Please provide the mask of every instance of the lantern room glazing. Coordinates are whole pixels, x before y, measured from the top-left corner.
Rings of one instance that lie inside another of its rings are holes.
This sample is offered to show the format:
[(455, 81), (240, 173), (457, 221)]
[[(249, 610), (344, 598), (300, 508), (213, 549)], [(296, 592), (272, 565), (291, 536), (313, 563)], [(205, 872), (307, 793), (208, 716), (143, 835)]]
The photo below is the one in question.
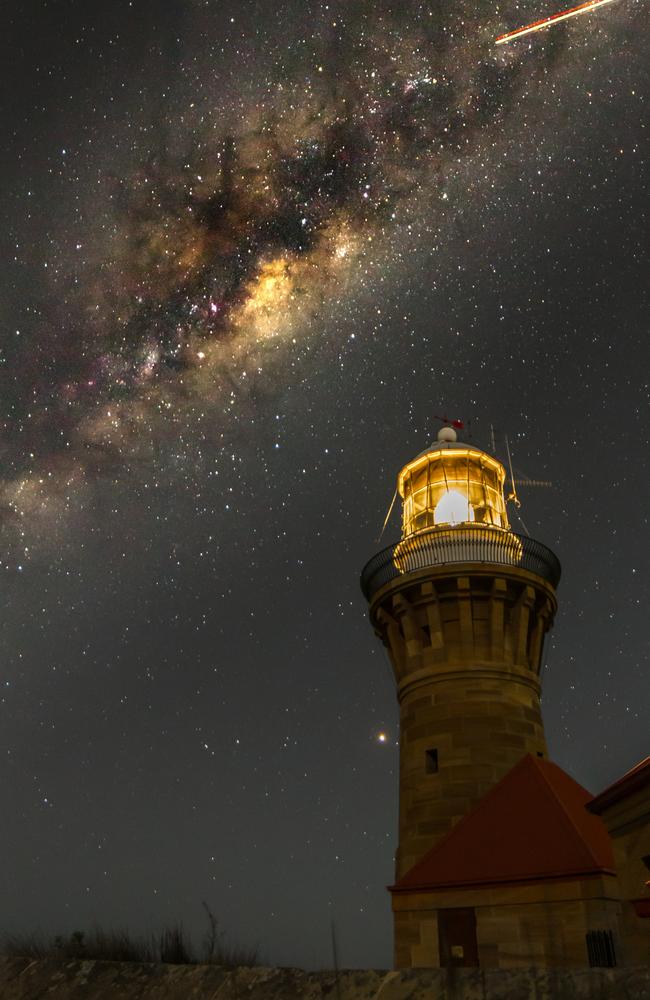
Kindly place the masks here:
[(504, 493), (505, 469), (497, 459), (474, 447), (457, 442), (455, 433), (449, 428), (442, 428), (437, 444), (418, 456), (401, 470), (398, 479), (398, 491), (403, 500), (402, 521), (402, 539), (425, 529), (471, 524), (509, 530)]

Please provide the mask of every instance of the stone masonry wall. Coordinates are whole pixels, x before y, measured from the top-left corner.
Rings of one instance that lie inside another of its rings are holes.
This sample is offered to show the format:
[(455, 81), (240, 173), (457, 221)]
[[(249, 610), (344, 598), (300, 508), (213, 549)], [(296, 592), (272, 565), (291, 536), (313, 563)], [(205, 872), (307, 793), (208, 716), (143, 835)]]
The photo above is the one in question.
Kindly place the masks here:
[[(596, 878), (477, 888), (472, 891), (472, 902), (477, 922), (477, 942), (480, 965), (482, 969), (541, 966), (570, 968), (584, 966), (588, 961), (586, 931), (609, 929), (614, 931), (616, 953), (620, 964), (645, 964), (645, 959), (629, 960), (617, 934), (620, 905), (616, 880), (608, 875)], [(393, 896), (395, 927), (395, 965), (399, 967), (430, 968), (440, 966), (438, 943), (438, 911), (467, 905), (467, 890), (449, 890), (429, 893), (400, 893)]]
[(371, 608), (371, 619), (389, 652), (397, 683), (400, 706), (400, 767), (399, 842), (396, 858), (396, 879), (401, 877), (527, 753), (547, 756), (541, 712), (539, 674), (544, 636), (551, 623), (555, 607), (554, 589), (544, 580), (516, 567), (476, 566), (464, 570), (458, 566), (436, 567), (396, 579), (380, 592)]

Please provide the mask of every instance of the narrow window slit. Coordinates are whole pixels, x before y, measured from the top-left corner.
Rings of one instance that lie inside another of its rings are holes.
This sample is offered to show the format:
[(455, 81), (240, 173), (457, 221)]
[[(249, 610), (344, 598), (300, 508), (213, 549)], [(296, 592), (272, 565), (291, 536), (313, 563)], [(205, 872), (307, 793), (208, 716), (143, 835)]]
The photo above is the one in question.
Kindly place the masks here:
[(426, 773), (431, 774), (438, 773), (438, 753), (437, 749), (429, 749), (425, 751), (425, 767)]

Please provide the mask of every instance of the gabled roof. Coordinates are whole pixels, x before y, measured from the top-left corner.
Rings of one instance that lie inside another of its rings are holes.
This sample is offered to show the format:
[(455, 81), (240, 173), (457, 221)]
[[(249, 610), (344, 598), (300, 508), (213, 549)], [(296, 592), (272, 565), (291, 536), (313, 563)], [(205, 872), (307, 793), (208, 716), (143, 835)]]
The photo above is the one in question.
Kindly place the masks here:
[(575, 877), (614, 872), (614, 862), (610, 838), (602, 821), (584, 808), (593, 796), (556, 765), (528, 754), (505, 775), (464, 818), (391, 888), (392, 892), (421, 891)]
[(592, 799), (588, 806), (589, 811), (599, 815), (610, 806), (631, 796), (636, 792), (650, 785), (650, 757), (646, 757), (617, 780)]

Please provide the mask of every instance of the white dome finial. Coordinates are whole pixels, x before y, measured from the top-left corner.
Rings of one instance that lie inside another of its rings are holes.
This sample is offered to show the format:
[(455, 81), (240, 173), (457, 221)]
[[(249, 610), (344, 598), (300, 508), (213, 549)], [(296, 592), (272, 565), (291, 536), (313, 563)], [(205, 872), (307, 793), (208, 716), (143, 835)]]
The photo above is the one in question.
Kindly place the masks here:
[(457, 435), (455, 429), (450, 426), (442, 426), (438, 432), (437, 440), (442, 443), (453, 443), (457, 441)]

